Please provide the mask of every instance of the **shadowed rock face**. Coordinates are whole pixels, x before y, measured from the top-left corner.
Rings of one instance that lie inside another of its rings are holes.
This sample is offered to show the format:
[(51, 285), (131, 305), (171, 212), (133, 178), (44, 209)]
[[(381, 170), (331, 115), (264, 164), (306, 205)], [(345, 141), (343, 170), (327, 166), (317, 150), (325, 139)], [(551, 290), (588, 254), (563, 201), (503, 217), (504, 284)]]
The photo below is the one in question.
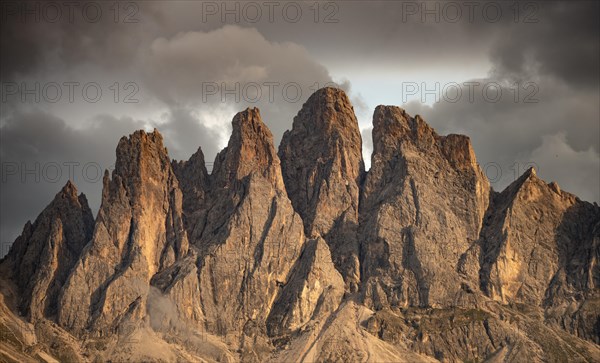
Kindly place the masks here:
[[(301, 253), (304, 242), (303, 224), (299, 215), (295, 213), (285, 191), (279, 159), (273, 146), (273, 136), (261, 119), (258, 109), (248, 109), (237, 114), (232, 121), (233, 131), (228, 146), (217, 155), (212, 173), (205, 186), (204, 200), (200, 197), (188, 216), (188, 230), (192, 243), (200, 252), (198, 263), (198, 275), (200, 286), (200, 298), (198, 302), (203, 308), (207, 324), (207, 331), (230, 338), (245, 356), (261, 360), (260, 346), (267, 346), (265, 321), (282, 285), (286, 284), (294, 264)], [(182, 174), (182, 184), (193, 183)]]
[(537, 177), (534, 169), (529, 169), (515, 182), (493, 199), (493, 206), (486, 217), (481, 239), (483, 251), (481, 270), (481, 289), (493, 299), (506, 303), (516, 302), (545, 308), (546, 319), (579, 336), (599, 342), (597, 321), (598, 315), (592, 312), (600, 301), (597, 287), (600, 281), (600, 272), (597, 266), (599, 254), (600, 210), (589, 203), (583, 202), (573, 195), (560, 190), (555, 183), (547, 184)]
[(282, 166), (283, 175), (288, 194), (296, 210), (303, 218), (307, 235), (312, 236), (323, 236), (332, 250), (332, 257), (336, 267), (342, 273), (349, 291), (356, 291), (360, 280), (359, 246), (357, 237), (359, 190), (364, 171), (364, 164), (362, 158), (362, 144), (360, 132), (353, 108), (347, 96), (342, 90), (331, 88), (323, 88), (314, 93), (307, 101), (294, 119), (292, 130), (284, 134), (279, 150)]
[[(187, 221), (187, 216), (191, 216), (202, 203), (205, 199), (209, 181), (209, 176), (206, 168), (204, 155), (200, 146), (195, 154), (193, 154), (188, 161), (172, 161), (173, 170), (176, 175), (183, 194), (183, 205), (184, 217)], [(188, 225), (187, 229), (192, 228)]]
[(490, 187), (487, 180), (477, 164), (468, 138), (460, 135), (440, 136), (418, 116), (411, 117), (401, 108), (390, 106), (378, 106), (374, 114), (373, 142), (374, 146), (371, 167), (365, 182), (361, 201), (360, 233), (363, 255), (363, 290), (366, 304), (373, 307), (398, 306), (446, 307), (454, 306), (462, 300), (466, 289), (478, 289), (478, 262), (479, 250), (477, 244), (483, 217), (488, 205)]
[[(532, 168), (501, 193), (493, 192), (477, 163), (468, 137), (460, 135), (439, 136), (420, 116), (411, 117), (401, 108), (381, 105), (374, 111), (372, 169), (364, 173), (358, 125), (348, 98), (341, 90), (326, 88), (313, 94), (299, 112), (276, 153), (271, 134), (256, 109), (246, 109), (233, 117), (233, 130), (228, 146), (217, 155), (212, 174), (207, 173), (201, 148), (187, 161), (170, 161), (160, 133), (139, 131), (119, 141), (115, 172), (105, 174), (101, 208), (94, 222), (84, 196), (69, 182), (33, 223), (28, 223), (0, 267), (0, 360), (114, 361), (209, 361), (238, 362), (326, 361), (411, 362), (506, 361), (595, 362), (600, 355), (600, 268), (600, 208), (540, 180)], [(22, 322), (19, 310), (31, 324)]]
[(279, 297), (276, 301), (267, 321), (267, 327), (271, 336), (279, 336), (296, 330), (312, 320), (320, 320), (325, 318), (339, 307), (344, 293), (344, 283), (342, 277), (334, 267), (329, 249), (325, 241), (321, 237), (308, 242), (289, 281), (283, 289)]
[(22, 233), (13, 244), (9, 254), (5, 257), (0, 266), (0, 270), (14, 280), (19, 290), (21, 298), (19, 305), (20, 311), (32, 321), (45, 316), (52, 316), (56, 314), (58, 295), (72, 268), (77, 261), (83, 248), (91, 237), (94, 223), (93, 217), (84, 194), (77, 195), (77, 188), (69, 181), (37, 218), (33, 224), (27, 222)]

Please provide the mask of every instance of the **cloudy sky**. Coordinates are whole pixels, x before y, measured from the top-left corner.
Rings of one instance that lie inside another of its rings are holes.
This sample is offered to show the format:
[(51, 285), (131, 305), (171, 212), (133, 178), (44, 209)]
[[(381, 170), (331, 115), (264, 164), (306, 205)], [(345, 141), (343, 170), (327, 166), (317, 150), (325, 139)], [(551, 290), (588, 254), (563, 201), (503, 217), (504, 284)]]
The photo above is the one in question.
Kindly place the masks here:
[(459, 133), (470, 135), (479, 161), (497, 191), (504, 188), (530, 166), (536, 166), (539, 175), (588, 201), (600, 201), (599, 7), (596, 1), (494, 2), (381, 1), (309, 2), (234, 2), (167, 1), (52, 3), (7, 1), (1, 3), (0, 68), (1, 83), (0, 146), (2, 181), (0, 195), (0, 236), (4, 254), (27, 220), (33, 220), (70, 177), (85, 192), (95, 213), (100, 203), (102, 170), (112, 166), (118, 138), (140, 128), (161, 130), (172, 158), (187, 159), (200, 145), (209, 161), (227, 143), (233, 114), (249, 106), (258, 107), (278, 142), (307, 97), (319, 87), (336, 83), (349, 93), (361, 126), (367, 167), (370, 159), (371, 116), (378, 104), (402, 105), (410, 114), (421, 114), (440, 134)]

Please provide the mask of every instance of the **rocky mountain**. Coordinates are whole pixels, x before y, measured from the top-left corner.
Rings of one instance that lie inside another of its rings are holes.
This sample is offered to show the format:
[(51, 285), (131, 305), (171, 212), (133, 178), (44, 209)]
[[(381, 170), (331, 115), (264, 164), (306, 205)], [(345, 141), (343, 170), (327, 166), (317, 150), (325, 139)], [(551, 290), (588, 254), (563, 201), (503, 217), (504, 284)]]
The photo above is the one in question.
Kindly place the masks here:
[(335, 265), (346, 281), (347, 290), (353, 292), (357, 290), (360, 279), (358, 232), (358, 214), (360, 187), (364, 173), (364, 164), (362, 158), (362, 142), (357, 120), (349, 100), (342, 90), (331, 88), (323, 88), (314, 93), (306, 102), (294, 120), (292, 129), (284, 134), (279, 151), (284, 179), (290, 200), (304, 221), (305, 230), (308, 236), (322, 236), (331, 248)]
[(186, 161), (170, 160), (160, 133), (139, 131), (118, 141), (115, 171), (104, 176), (101, 207), (94, 220), (83, 194), (79, 195), (70, 181), (33, 223), (28, 222), (0, 266), (0, 362), (53, 361), (344, 362), (457, 362), (466, 361), (513, 362), (600, 362), (600, 208), (560, 189), (556, 183), (545, 184), (531, 168), (502, 192), (493, 191), (478, 164), (468, 136), (438, 134), (419, 116), (411, 116), (397, 106), (377, 106), (373, 116), (373, 151), (370, 170), (365, 172), (359, 126), (348, 96), (339, 89), (323, 88), (314, 93), (302, 107), (276, 151), (271, 133), (263, 122), (258, 109), (246, 109), (233, 117), (230, 142), (216, 157), (212, 173), (208, 173), (201, 147)]
[(443, 308), (471, 304), (469, 291), (478, 289), (478, 267), (479, 251), (477, 245), (482, 223), (490, 199), (490, 188), (487, 179), (478, 166), (468, 137), (461, 135), (440, 136), (419, 116), (411, 117), (401, 108), (390, 106), (378, 106), (375, 111), (373, 121), (373, 150), (371, 168), (364, 183), (360, 212), (360, 239), (364, 258), (362, 264), (365, 299), (366, 305), (379, 309), (390, 306), (407, 307), (411, 306)]
[(84, 194), (78, 195), (76, 187), (69, 181), (38, 217), (33, 224), (27, 221), (22, 233), (15, 241), (2, 266), (2, 274), (13, 281), (17, 288), (19, 296), (18, 309), (19, 313), (31, 320), (56, 315), (59, 306), (59, 293), (69, 277), (70, 272), (77, 262), (85, 246), (91, 237), (94, 224), (94, 219)]
[(122, 138), (117, 148), (117, 161), (111, 178), (105, 172), (101, 207), (97, 216), (93, 235), (62, 289), (57, 320), (58, 324), (69, 331), (81, 336), (87, 334), (100, 337), (113, 334), (124, 324), (134, 323), (145, 315), (148, 296), (148, 283), (156, 273), (169, 267), (188, 254), (189, 244), (182, 222), (182, 195), (160, 134), (156, 131), (149, 134), (139, 130), (128, 138)]

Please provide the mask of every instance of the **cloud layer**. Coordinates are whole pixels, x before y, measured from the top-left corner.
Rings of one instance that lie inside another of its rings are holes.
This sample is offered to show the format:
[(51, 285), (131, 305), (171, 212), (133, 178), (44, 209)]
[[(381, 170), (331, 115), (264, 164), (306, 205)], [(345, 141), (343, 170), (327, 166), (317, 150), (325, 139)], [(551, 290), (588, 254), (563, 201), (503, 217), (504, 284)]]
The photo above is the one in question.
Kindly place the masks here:
[[(370, 158), (370, 116), (379, 103), (403, 105), (410, 114), (422, 114), (441, 134), (460, 133), (470, 135), (481, 166), (498, 165), (503, 176), (489, 175), (498, 191), (512, 181), (528, 165), (534, 162), (543, 178), (557, 181), (561, 187), (591, 201), (600, 201), (599, 42), (598, 2), (529, 2), (516, 6), (510, 2), (477, 2), (471, 18), (465, 3), (456, 2), (462, 14), (457, 20), (447, 2), (359, 2), (317, 3), (279, 3), (270, 18), (265, 7), (258, 22), (245, 12), (246, 2), (217, 2), (217, 12), (205, 8), (209, 2), (164, 2), (119, 3), (118, 13), (102, 2), (102, 16), (91, 22), (81, 12), (84, 2), (75, 7), (74, 18), (69, 20), (65, 7), (59, 21), (35, 20), (3, 6), (0, 39), (0, 74), (3, 98), (0, 116), (0, 154), (3, 168), (0, 195), (0, 242), (12, 242), (27, 220), (35, 218), (69, 177), (69, 165), (95, 163), (106, 169), (114, 163), (114, 149), (119, 138), (137, 129), (157, 127), (163, 134), (172, 158), (185, 159), (201, 146), (209, 162), (227, 142), (233, 115), (247, 107), (259, 107), (277, 142), (311, 92), (335, 80), (349, 92), (363, 130), (365, 160)], [(503, 98), (493, 102), (480, 95), (471, 101), (465, 94), (456, 102), (403, 102), (403, 88), (408, 81), (427, 84), (472, 81), (502, 85)], [(98, 82), (103, 92), (100, 102), (88, 102), (79, 95), (72, 103), (64, 93), (58, 102), (21, 100), (20, 95), (7, 95), (7, 83), (20, 86), (23, 81), (29, 88), (37, 81), (42, 87), (50, 82)], [(83, 177), (80, 170), (72, 176), (94, 209), (98, 208), (101, 184)], [(41, 181), (19, 175), (24, 168), (35, 168), (38, 163)], [(535, 102), (525, 102), (530, 81), (536, 86)], [(134, 103), (124, 102), (133, 85), (137, 88)], [(50, 176), (54, 163), (61, 166), (61, 179)], [(222, 9), (237, 7), (238, 15), (222, 15)], [(297, 5), (302, 10), (299, 19), (291, 19)], [(501, 13), (497, 20), (489, 17), (497, 7)], [(520, 93), (514, 100), (515, 84)]]

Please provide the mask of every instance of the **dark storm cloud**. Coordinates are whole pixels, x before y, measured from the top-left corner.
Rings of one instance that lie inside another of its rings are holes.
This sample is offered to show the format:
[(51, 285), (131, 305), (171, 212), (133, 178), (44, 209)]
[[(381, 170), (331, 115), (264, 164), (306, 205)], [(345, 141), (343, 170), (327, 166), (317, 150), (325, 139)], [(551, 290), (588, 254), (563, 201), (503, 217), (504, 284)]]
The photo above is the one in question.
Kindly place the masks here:
[[(600, 51), (599, 36), (600, 28), (598, 19), (600, 3), (592, 1), (552, 2), (540, 3), (539, 12), (539, 22), (530, 24), (524, 23), (512, 24), (495, 44), (490, 53), (491, 58), (497, 67), (498, 72), (524, 77), (530, 71), (530, 67), (538, 67), (539, 72), (543, 75), (558, 77), (578, 91), (587, 92), (589, 88), (597, 89), (599, 77)], [(584, 86), (587, 89), (576, 89)]]
[(115, 146), (121, 136), (143, 127), (143, 123), (128, 118), (116, 119), (111, 116), (98, 116), (88, 128), (78, 130), (70, 127), (62, 120), (44, 112), (39, 111), (12, 115), (0, 129), (0, 149), (2, 173), (0, 224), (2, 242), (11, 242), (27, 220), (34, 220), (41, 211), (66, 182), (71, 177), (81, 191), (85, 192), (91, 205), (97, 209), (100, 201), (101, 178), (104, 169), (110, 169), (114, 163)]
[[(502, 36), (491, 42), (489, 54), (493, 66), (488, 78), (472, 80), (481, 84), (503, 85), (502, 91), (503, 97), (498, 101), (491, 101), (481, 96), (481, 85), (477, 96), (472, 103), (465, 94), (457, 103), (441, 100), (430, 107), (413, 101), (405, 106), (410, 114), (421, 113), (441, 134), (462, 133), (470, 135), (479, 160), (483, 167), (488, 167), (488, 174), (496, 190), (501, 190), (522, 173), (527, 166), (536, 165), (542, 178), (557, 181), (565, 190), (570, 191), (589, 201), (600, 201), (600, 124), (598, 72), (600, 61), (598, 14), (598, 3), (590, 2), (549, 2), (537, 4), (536, 23), (507, 23), (501, 25)], [(527, 102), (524, 97), (534, 88), (524, 89), (528, 82), (533, 82), (535, 89), (534, 102)], [(490, 25), (476, 22), (465, 25), (472, 30), (487, 30)], [(515, 86), (521, 91), (518, 100), (514, 100)]]
[[(272, 22), (263, 7), (263, 17), (255, 23), (242, 14), (239, 19), (206, 14), (207, 2), (143, 1), (126, 10), (121, 2), (116, 22), (111, 2), (100, 2), (104, 15), (94, 23), (83, 18), (80, 4), (72, 22), (65, 15), (57, 23), (24, 21), (11, 14), (0, 23), (0, 75), (3, 82), (54, 78), (81, 81), (114, 75), (119, 82), (137, 80), (144, 97), (136, 112), (147, 109), (147, 115), (132, 118), (123, 104), (100, 111), (89, 104), (75, 103), (72, 117), (54, 104), (54, 112), (45, 106), (3, 102), (1, 115), (2, 162), (38, 163), (93, 160), (103, 165), (113, 163), (115, 142), (135, 129), (156, 126), (163, 133), (171, 158), (186, 159), (201, 145), (209, 162), (228, 139), (232, 116), (246, 107), (259, 107), (265, 123), (271, 128), (277, 141), (314, 88), (336, 78), (349, 93), (357, 113), (370, 115), (378, 102), (378, 84), (371, 89), (358, 88), (354, 79), (374, 76), (399, 82), (425, 80), (441, 74), (459, 83), (476, 76), (483, 82), (535, 82), (539, 87), (538, 104), (512, 103), (509, 97), (494, 103), (478, 98), (475, 102), (439, 103), (430, 107), (412, 103), (405, 106), (410, 113), (421, 113), (442, 133), (460, 132), (470, 135), (481, 163), (498, 162), (504, 170), (504, 178), (494, 184), (498, 190), (511, 180), (511, 164), (536, 161), (542, 177), (557, 180), (562, 187), (589, 200), (600, 200), (598, 153), (600, 141), (598, 121), (598, 3), (590, 1), (522, 3), (506, 1), (479, 2), (471, 20), (467, 14), (466, 2), (456, 2), (463, 12), (459, 21), (449, 21), (447, 14), (423, 15), (423, 7), (444, 9), (448, 3), (432, 1), (421, 2), (363, 1), (337, 2), (337, 7), (327, 7), (327, 2), (318, 3), (318, 15), (312, 2), (298, 2), (303, 14), (297, 22), (281, 16), (286, 2), (279, 3)], [(54, 183), (17, 182), (13, 178), (2, 184), (1, 238), (12, 240), (27, 219), (33, 219), (67, 179)], [(76, 182), (96, 207), (100, 196), (100, 183), (87, 183), (76, 176)], [(298, 99), (284, 100), (282, 87), (297, 82), (303, 94)], [(503, 16), (492, 22), (481, 10), (500, 5)], [(279, 83), (273, 100), (268, 99), (266, 81)], [(261, 85), (262, 96), (253, 101), (252, 83)], [(369, 130), (363, 130), (365, 151), (370, 151)], [(245, 7), (245, 2), (215, 2), (219, 5)], [(240, 87), (233, 96), (225, 90)], [(520, 11), (515, 22), (514, 4)]]
[[(598, 3), (593, 1), (560, 1), (518, 3), (507, 1), (475, 2), (453, 2), (429, 1), (421, 2), (361, 1), (337, 2), (335, 7), (321, 4), (294, 2), (301, 10), (301, 16), (296, 20), (284, 15), (285, 2), (276, 2), (271, 20), (267, 6), (260, 6), (261, 16), (258, 21), (252, 21), (245, 2), (182, 2), (151, 1), (135, 3), (135, 8), (120, 7), (119, 20), (115, 22), (111, 3), (101, 3), (103, 14), (96, 22), (86, 21), (79, 5), (71, 23), (65, 13), (57, 23), (35, 22), (29, 16), (23, 24), (19, 15), (7, 15), (7, 21), (2, 22), (2, 48), (10, 51), (11, 57), (3, 57), (3, 72), (33, 70), (56, 57), (67, 66), (87, 62), (108, 67), (124, 67), (135, 63), (138, 50), (159, 38), (172, 39), (182, 32), (209, 32), (230, 24), (256, 29), (268, 41), (298, 43), (320, 58), (326, 58), (334, 63), (350, 63), (385, 64), (397, 67), (458, 62), (485, 58), (489, 53), (498, 66), (513, 72), (522, 72), (523, 57), (531, 56), (549, 72), (558, 73), (571, 80), (597, 80), (597, 63)], [(207, 9), (215, 4), (219, 7), (215, 14)], [(125, 23), (125, 17), (129, 14), (134, 23)], [(238, 10), (228, 14), (225, 9), (233, 9), (237, 5)], [(502, 15), (495, 19), (496, 7)], [(456, 17), (454, 8), (458, 9), (460, 16)]]
[[(10, 80), (15, 77), (42, 72), (62, 72), (74, 65), (80, 65), (88, 62), (100, 67), (111, 69), (127, 67), (133, 62), (137, 47), (144, 43), (145, 31), (151, 28), (156, 14), (142, 11), (134, 2), (122, 3), (85, 1), (77, 2), (50, 2), (50, 6), (42, 1), (9, 1), (0, 3), (0, 43), (4, 54), (0, 59), (2, 81)], [(136, 8), (130, 9), (127, 4), (132, 4)]]
[[(313, 60), (305, 48), (290, 42), (281, 43), (268, 41), (255, 29), (229, 25), (218, 29), (206, 32), (190, 32), (180, 33), (170, 38), (158, 38), (152, 42), (144, 62), (146, 86), (163, 101), (172, 107), (182, 107), (211, 110), (216, 107), (226, 105), (235, 112), (240, 111), (248, 107), (259, 107), (265, 122), (278, 140), (289, 126), (294, 115), (312, 92), (331, 81), (327, 69)], [(232, 116), (224, 120), (223, 127), (228, 126)]]
[(100, 202), (103, 170), (114, 168), (116, 144), (121, 137), (139, 129), (150, 129), (156, 126), (161, 128), (165, 142), (171, 157), (187, 158), (191, 149), (195, 150), (200, 146), (209, 150), (208, 157), (218, 148), (214, 132), (204, 127), (194, 115), (184, 110), (178, 110), (165, 115), (167, 123), (162, 126), (125, 117), (119, 118), (109, 115), (98, 115), (78, 129), (68, 125), (65, 121), (45, 112), (37, 111), (15, 114), (8, 118), (0, 129), (0, 148), (2, 187), (0, 191), (1, 211), (0, 229), (2, 241), (7, 242), (12, 241), (27, 220), (34, 220), (41, 211), (68, 180), (72, 179), (80, 191), (85, 193), (94, 212), (98, 209)]

